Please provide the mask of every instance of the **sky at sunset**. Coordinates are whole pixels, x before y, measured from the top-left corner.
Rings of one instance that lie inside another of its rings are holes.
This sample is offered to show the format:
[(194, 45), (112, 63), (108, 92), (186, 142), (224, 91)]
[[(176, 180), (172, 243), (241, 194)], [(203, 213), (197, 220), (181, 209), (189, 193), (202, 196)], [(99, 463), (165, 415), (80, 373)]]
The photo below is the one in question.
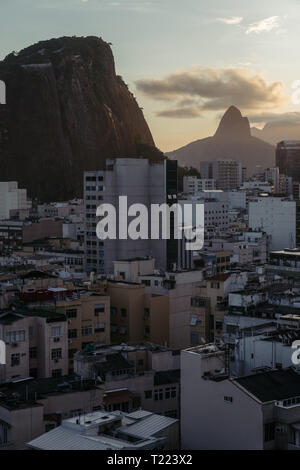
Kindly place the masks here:
[(300, 105), (292, 101), (293, 83), (300, 79), (299, 45), (300, 33), (300, 0), (254, 0), (250, 1), (240, 0), (72, 0), (0, 0), (0, 60), (12, 51), (18, 51), (37, 41), (65, 35), (76, 36), (96, 35), (111, 43), (116, 63), (117, 72), (129, 86), (141, 106), (158, 147), (165, 151), (173, 150), (193, 140), (211, 135), (215, 130), (219, 118), (230, 104), (235, 104), (255, 124), (261, 127), (264, 123), (284, 117), (291, 120), (300, 121)]

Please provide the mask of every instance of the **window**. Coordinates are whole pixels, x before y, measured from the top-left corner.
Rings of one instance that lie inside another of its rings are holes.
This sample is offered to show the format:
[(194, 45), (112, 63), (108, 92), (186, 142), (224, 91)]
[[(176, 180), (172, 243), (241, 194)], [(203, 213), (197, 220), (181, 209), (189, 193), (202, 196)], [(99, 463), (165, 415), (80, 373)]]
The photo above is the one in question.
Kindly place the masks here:
[(72, 329), (68, 330), (68, 338), (71, 339), (77, 338), (77, 329)]
[(12, 368), (14, 366), (18, 366), (20, 363), (20, 354), (12, 354), (11, 357), (11, 364)]
[(150, 309), (148, 308), (144, 308), (144, 319), (148, 319), (150, 315)]
[(6, 424), (2, 423), (0, 423), (0, 444), (7, 444), (8, 442), (8, 426)]
[(9, 343), (25, 342), (25, 331), (23, 330), (19, 331), (16, 331), (8, 332), (6, 336), (6, 341)]
[(199, 343), (199, 336), (197, 332), (192, 332), (191, 335), (191, 345), (198, 345)]
[(105, 323), (98, 323), (94, 325), (94, 332), (97, 333), (101, 332), (105, 332)]
[(53, 369), (52, 372), (52, 376), (53, 378), (57, 378), (62, 376), (62, 369)]
[(124, 308), (122, 308), (121, 311), (121, 318), (126, 318), (127, 316), (127, 310)]
[(266, 423), (264, 426), (264, 441), (266, 442), (271, 441), (275, 439), (275, 423)]
[(95, 316), (98, 316), (100, 312), (101, 313), (105, 312), (105, 304), (98, 304), (94, 306), (94, 310)]
[(167, 387), (165, 390), (165, 398), (168, 399), (172, 398), (176, 398), (177, 394), (177, 391), (175, 386), (171, 387)]
[(29, 350), (29, 357), (30, 359), (34, 359), (37, 358), (37, 347), (30, 347)]
[(51, 359), (53, 360), (57, 360), (62, 358), (62, 349), (60, 348), (58, 349), (52, 349), (51, 352)]
[(224, 396), (224, 402), (231, 403), (233, 402), (233, 397), (231, 396)]
[(149, 338), (150, 336), (150, 327), (149, 326), (145, 326), (145, 337)]
[(145, 393), (145, 399), (151, 399), (152, 397), (152, 390), (146, 390)]
[(165, 416), (168, 417), (177, 419), (177, 410), (172, 410), (165, 412)]
[(93, 327), (91, 326), (83, 326), (81, 329), (82, 336), (88, 336), (93, 334)]
[(29, 373), (30, 377), (37, 378), (38, 374), (38, 372), (37, 368), (31, 368), (29, 371)]
[(218, 289), (220, 288), (220, 283), (218, 282), (211, 282), (211, 288)]
[(71, 310), (67, 310), (67, 317), (68, 319), (72, 318), (76, 318), (77, 316), (77, 309), (69, 309)]
[(197, 324), (198, 319), (197, 315), (192, 315), (190, 322), (191, 327), (192, 326), (196, 326)]
[(33, 337), (34, 333), (34, 329), (31, 325), (29, 328), (29, 337)]
[(151, 285), (151, 281), (150, 280), (146, 280), (146, 279), (141, 282), (143, 282), (145, 286), (150, 287)]
[(111, 316), (116, 316), (118, 312), (117, 308), (112, 306), (111, 309)]
[(69, 349), (68, 354), (69, 359), (73, 359), (74, 356), (77, 351), (77, 349)]
[(163, 389), (158, 389), (154, 390), (154, 400), (156, 401), (161, 400), (159, 401), (163, 400)]
[(51, 330), (51, 336), (52, 338), (56, 338), (61, 337), (61, 327), (59, 326), (57, 327), (52, 327)]

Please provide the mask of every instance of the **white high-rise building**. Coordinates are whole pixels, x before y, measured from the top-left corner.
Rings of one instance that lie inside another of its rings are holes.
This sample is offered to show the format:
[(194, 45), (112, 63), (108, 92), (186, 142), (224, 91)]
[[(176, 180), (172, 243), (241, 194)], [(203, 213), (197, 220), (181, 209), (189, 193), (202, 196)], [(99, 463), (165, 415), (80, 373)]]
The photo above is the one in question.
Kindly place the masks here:
[(18, 188), (18, 182), (0, 182), (0, 220), (5, 220), (10, 218), (10, 210), (17, 210), (28, 209), (30, 206), (27, 200), (27, 190)]
[(242, 163), (234, 160), (228, 159), (220, 159), (213, 160), (209, 162), (200, 162), (200, 168), (201, 178), (210, 179), (216, 179), (217, 189), (221, 189), (225, 191), (229, 191), (240, 187), (243, 181), (243, 170)]
[(272, 196), (265, 194), (255, 198), (249, 201), (249, 228), (253, 230), (261, 230), (267, 233), (270, 237), (270, 246), (271, 250), (281, 250), (287, 248), (294, 248), (296, 244), (296, 202), (287, 198)]
[[(127, 207), (137, 203), (146, 205), (149, 215), (151, 204), (160, 204), (167, 203), (171, 205), (177, 202), (177, 161), (165, 160), (161, 162), (152, 162), (145, 158), (117, 158), (106, 160), (106, 170), (96, 171), (85, 171), (84, 178), (85, 222), (85, 268), (87, 273), (93, 271), (100, 275), (114, 273), (113, 261), (136, 258), (151, 257), (155, 258), (156, 269), (169, 269), (178, 262), (178, 240), (171, 239), (167, 240), (161, 239), (157, 240), (145, 239), (132, 240), (128, 238), (123, 240), (117, 233), (117, 240), (108, 239), (102, 240), (97, 238), (96, 229), (99, 220), (96, 216), (97, 207), (103, 203), (111, 204), (115, 207), (117, 214), (117, 229), (119, 221), (119, 196), (127, 196)], [(127, 217), (129, 222), (135, 217)], [(172, 232), (172, 225), (169, 230)]]
[(215, 190), (216, 188), (216, 181), (213, 179), (200, 179), (195, 176), (184, 176), (183, 179), (183, 192), (186, 194), (192, 195), (196, 195), (200, 192), (208, 190)]

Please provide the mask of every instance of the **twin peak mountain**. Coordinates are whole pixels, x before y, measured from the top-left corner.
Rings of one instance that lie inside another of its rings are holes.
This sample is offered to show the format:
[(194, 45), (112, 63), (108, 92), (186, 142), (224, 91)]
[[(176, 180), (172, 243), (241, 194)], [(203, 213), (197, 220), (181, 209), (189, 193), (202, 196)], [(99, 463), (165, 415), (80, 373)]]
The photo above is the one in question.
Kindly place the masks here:
[(234, 106), (230, 106), (224, 114), (214, 135), (203, 139), (197, 140), (187, 145), (167, 154), (172, 159), (176, 159), (186, 166), (192, 166), (198, 168), (201, 161), (206, 161), (219, 158), (233, 159), (237, 161), (241, 161), (246, 168), (248, 176), (261, 170), (275, 165), (275, 150), (274, 146), (256, 137), (252, 136), (249, 121), (247, 117), (243, 117), (239, 109)]

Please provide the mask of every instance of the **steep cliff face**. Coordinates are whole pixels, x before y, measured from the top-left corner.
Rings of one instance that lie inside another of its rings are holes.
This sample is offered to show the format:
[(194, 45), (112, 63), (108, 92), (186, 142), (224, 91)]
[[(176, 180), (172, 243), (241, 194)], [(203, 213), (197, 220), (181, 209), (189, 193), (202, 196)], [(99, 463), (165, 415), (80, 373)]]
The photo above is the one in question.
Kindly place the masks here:
[(0, 79), (6, 82), (6, 109), (0, 112), (0, 130), (6, 120), (8, 142), (0, 147), (0, 179), (17, 180), (21, 186), (28, 189), (30, 195), (44, 201), (61, 200), (82, 195), (83, 170), (102, 169), (106, 158), (117, 156), (138, 156), (140, 146), (154, 146), (154, 142), (142, 112), (132, 94), (120, 76), (116, 75), (113, 55), (109, 44), (96, 37), (78, 38), (65, 37), (41, 42), (22, 50), (19, 54), (13, 53), (0, 62)]

